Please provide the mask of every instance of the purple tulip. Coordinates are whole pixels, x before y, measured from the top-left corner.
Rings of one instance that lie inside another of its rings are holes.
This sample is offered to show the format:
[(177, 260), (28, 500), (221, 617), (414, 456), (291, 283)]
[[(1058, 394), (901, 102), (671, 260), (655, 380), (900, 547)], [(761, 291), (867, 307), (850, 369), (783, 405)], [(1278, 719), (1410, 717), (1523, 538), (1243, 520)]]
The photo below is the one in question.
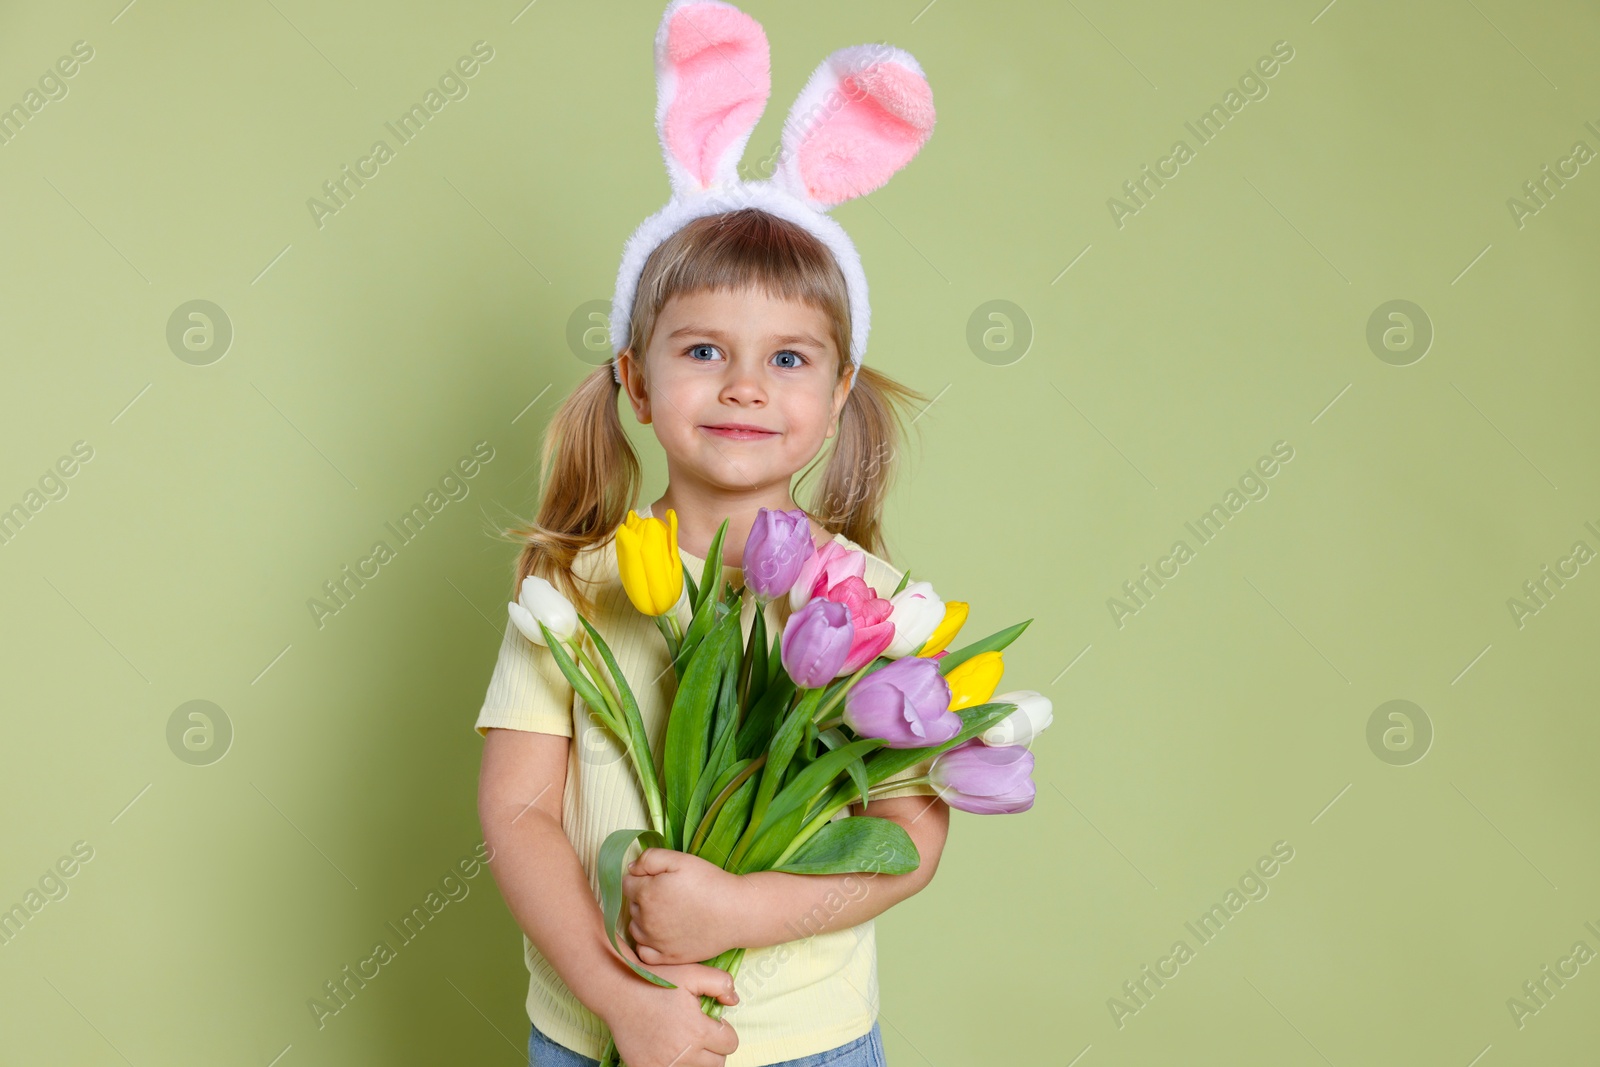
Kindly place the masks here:
[(963, 718), (950, 710), (951, 690), (936, 661), (922, 657), (906, 657), (895, 661), (863, 677), (847, 692), (842, 720), (860, 737), (884, 739), (888, 748), (912, 748), (937, 746), (955, 737), (963, 728)]
[(772, 600), (788, 594), (798, 578), (802, 566), (815, 552), (809, 520), (805, 512), (799, 509), (785, 511), (760, 508), (744, 549), (743, 562), (745, 586), (764, 600)]
[(819, 598), (809, 602), (787, 620), (781, 640), (781, 663), (797, 687), (812, 689), (825, 687), (837, 677), (851, 649), (854, 633), (849, 610), (845, 605)]
[(973, 738), (935, 757), (928, 774), (929, 782), (944, 800), (953, 807), (975, 814), (1002, 814), (1026, 811), (1033, 805), (1036, 789), (1031, 777), (1035, 758), (1030, 749), (1022, 746), (990, 747)]

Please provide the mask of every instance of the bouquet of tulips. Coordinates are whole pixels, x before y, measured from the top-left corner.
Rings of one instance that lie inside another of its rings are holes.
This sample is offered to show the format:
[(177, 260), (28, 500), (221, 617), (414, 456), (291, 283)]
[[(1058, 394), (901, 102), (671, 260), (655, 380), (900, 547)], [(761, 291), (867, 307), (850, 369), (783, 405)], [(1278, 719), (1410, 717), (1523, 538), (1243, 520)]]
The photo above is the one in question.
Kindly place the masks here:
[[(700, 582), (684, 572), (677, 544), (677, 518), (641, 519), (633, 510), (614, 536), (620, 579), (634, 607), (657, 620), (678, 682), (665, 730), (660, 778), (631, 687), (602, 637), (548, 581), (530, 575), (508, 612), (526, 637), (548, 648), (569, 683), (625, 750), (637, 775), (652, 825), (611, 832), (599, 852), (601, 903), (607, 934), (615, 948), (625, 906), (621, 887), (625, 854), (633, 843), (684, 851), (738, 874), (768, 870), (814, 875), (874, 870), (895, 875), (916, 869), (920, 859), (909, 835), (893, 820), (871, 817), (834, 818), (847, 804), (872, 800), (874, 785), (932, 756), (927, 776), (894, 782), (884, 789), (926, 782), (951, 806), (980, 815), (1027, 811), (1034, 799), (1032, 739), (1052, 721), (1051, 701), (1034, 691), (1022, 690), (991, 698), (1003, 672), (1002, 651), (1030, 625), (1025, 621), (951, 652), (945, 649), (967, 618), (967, 603), (941, 601), (928, 582), (909, 582), (908, 572), (891, 598), (883, 599), (864, 581), (865, 555), (832, 541), (817, 551), (805, 512), (761, 509), (743, 550), (744, 589), (722, 581), (723, 521), (709, 549)], [(769, 645), (764, 608), (786, 596), (792, 612)], [(735, 975), (746, 950), (738, 947), (705, 962)], [(749, 639), (741, 632), (742, 597), (757, 601)], [(645, 980), (671, 988), (672, 984), (623, 956)], [(724, 1005), (707, 995), (701, 1008), (718, 1018)], [(579, 625), (592, 640), (600, 663), (583, 647)], [(616, 1064), (615, 1042), (608, 1042), (602, 1065)], [(686, 629), (677, 617), (686, 599), (690, 621)]]

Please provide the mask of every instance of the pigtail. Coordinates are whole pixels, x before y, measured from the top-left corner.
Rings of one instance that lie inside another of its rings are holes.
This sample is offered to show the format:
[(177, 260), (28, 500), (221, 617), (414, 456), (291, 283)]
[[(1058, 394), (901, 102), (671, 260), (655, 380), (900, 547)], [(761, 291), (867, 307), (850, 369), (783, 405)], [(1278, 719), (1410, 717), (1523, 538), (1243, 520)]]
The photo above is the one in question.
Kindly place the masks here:
[[(832, 533), (840, 533), (874, 555), (889, 559), (882, 532), (882, 508), (904, 457), (910, 433), (898, 410), (925, 409), (929, 398), (865, 364), (857, 370), (854, 384), (841, 410), (833, 447), (827, 456), (810, 514)], [(814, 466), (800, 476), (803, 482)]]
[(524, 578), (533, 574), (549, 581), (584, 614), (593, 618), (596, 607), (574, 573), (574, 561), (585, 548), (606, 542), (623, 523), (642, 483), (640, 462), (622, 426), (618, 411), (619, 383), (615, 382), (609, 362), (590, 373), (562, 403), (545, 430), (541, 449), (540, 502), (535, 520), (504, 531), (507, 536), (524, 544), (515, 566), (511, 599), (515, 600)]

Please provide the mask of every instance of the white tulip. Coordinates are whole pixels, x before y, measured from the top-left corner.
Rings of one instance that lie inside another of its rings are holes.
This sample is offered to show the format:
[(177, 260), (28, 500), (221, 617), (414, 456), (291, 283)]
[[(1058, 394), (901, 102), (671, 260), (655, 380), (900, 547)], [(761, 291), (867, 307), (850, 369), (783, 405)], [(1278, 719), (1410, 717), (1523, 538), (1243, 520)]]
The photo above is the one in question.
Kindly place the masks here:
[(916, 581), (910, 583), (891, 599), (892, 610), (889, 618), (895, 628), (894, 638), (882, 655), (895, 660), (914, 654), (924, 646), (942, 621), (945, 613), (945, 605), (928, 581)]
[(1016, 711), (984, 730), (980, 736), (982, 743), (992, 746), (1022, 745), (1030, 742), (1053, 722), (1052, 703), (1048, 698), (1033, 690), (1018, 690), (989, 698), (991, 703), (1012, 703), (1017, 705)]
[(542, 646), (547, 644), (538, 623), (542, 621), (561, 642), (569, 642), (578, 630), (578, 615), (572, 603), (545, 579), (531, 575), (523, 579), (518, 600), (508, 603), (508, 611), (513, 624), (531, 641)]

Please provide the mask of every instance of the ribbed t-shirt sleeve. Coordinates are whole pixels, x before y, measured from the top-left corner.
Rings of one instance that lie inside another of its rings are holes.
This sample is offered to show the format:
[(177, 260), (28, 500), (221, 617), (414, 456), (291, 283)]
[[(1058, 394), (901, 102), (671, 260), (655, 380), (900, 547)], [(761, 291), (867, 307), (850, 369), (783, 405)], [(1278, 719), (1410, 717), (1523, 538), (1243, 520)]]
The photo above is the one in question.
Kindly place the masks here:
[(574, 690), (561, 671), (549, 649), (527, 639), (508, 617), (497, 660), (475, 726), (480, 736), (486, 736), (488, 729), (494, 727), (555, 734), (570, 737), (574, 734), (572, 711)]
[[(896, 591), (904, 572), (869, 553), (864, 578), (882, 598), (891, 598)], [(937, 790), (925, 782), (914, 785), (886, 789), (881, 793), (875, 793), (873, 799), (889, 799), (905, 796), (938, 796)], [(926, 775), (933, 761), (932, 756), (886, 778), (874, 789)]]

